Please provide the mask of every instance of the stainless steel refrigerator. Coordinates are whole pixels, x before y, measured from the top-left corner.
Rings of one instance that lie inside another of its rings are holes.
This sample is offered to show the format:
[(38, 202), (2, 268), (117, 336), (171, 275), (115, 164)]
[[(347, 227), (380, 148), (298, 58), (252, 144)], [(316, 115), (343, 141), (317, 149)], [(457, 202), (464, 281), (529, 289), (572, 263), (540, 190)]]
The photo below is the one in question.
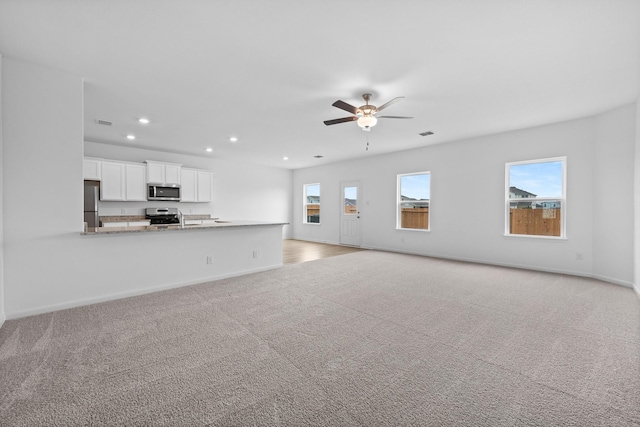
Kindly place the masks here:
[(86, 181), (84, 183), (84, 220), (89, 228), (98, 227), (99, 225), (98, 206), (100, 183), (99, 181)]

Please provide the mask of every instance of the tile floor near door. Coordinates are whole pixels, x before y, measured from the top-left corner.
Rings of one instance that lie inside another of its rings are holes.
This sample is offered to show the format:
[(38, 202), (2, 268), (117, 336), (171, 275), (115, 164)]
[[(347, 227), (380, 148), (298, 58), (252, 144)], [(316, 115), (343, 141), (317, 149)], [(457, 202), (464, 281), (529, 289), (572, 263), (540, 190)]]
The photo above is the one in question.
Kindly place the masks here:
[(286, 265), (295, 264), (350, 253), (365, 250), (360, 248), (329, 244), (289, 239), (283, 241), (283, 263)]

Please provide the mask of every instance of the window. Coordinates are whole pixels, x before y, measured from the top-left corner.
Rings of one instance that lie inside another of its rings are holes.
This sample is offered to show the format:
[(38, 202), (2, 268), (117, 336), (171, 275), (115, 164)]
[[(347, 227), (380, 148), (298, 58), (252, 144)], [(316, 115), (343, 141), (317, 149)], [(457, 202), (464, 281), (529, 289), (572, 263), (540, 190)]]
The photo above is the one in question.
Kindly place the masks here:
[(344, 186), (344, 201), (343, 199), (344, 207), (343, 205), (344, 211), (344, 215), (358, 215), (357, 202), (357, 194), (358, 186)]
[(566, 157), (519, 162), (506, 163), (506, 192), (505, 201), (506, 208), (505, 235), (541, 236), (565, 238), (565, 223), (566, 201), (565, 186)]
[(304, 187), (304, 223), (320, 223), (320, 184), (305, 184)]
[(420, 173), (404, 174), (398, 175), (397, 218), (397, 229), (406, 229), (429, 230), (430, 183), (430, 172), (418, 172)]

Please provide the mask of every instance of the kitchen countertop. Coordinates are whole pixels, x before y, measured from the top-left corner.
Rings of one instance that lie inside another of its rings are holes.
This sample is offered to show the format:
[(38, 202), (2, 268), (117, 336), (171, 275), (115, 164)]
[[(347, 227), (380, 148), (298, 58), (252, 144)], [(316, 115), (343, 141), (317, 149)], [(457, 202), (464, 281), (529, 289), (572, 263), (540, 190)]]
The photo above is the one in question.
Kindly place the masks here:
[(284, 225), (289, 224), (284, 222), (274, 222), (252, 221), (242, 220), (224, 221), (220, 220), (214, 224), (208, 224), (186, 225), (182, 228), (178, 225), (162, 225), (140, 226), (118, 227), (100, 227), (90, 228), (80, 234), (85, 235), (125, 234), (147, 232), (159, 232), (176, 231), (180, 232), (196, 230), (208, 230), (224, 228)]

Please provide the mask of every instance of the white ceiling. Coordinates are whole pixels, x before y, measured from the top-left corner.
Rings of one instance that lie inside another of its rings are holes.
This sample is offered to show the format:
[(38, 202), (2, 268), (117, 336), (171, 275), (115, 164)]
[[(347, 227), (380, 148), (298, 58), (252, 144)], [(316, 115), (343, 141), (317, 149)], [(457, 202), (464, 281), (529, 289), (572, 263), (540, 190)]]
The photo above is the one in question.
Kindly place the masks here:
[[(640, 0), (418, 0), (414, 1), (184, 0), (40, 0), (0, 0), (0, 51), (2, 55), (69, 71), (85, 78), (85, 136), (86, 140), (249, 162), (287, 168), (298, 168), (522, 128), (596, 114), (638, 100), (640, 82)], [(381, 119), (369, 134), (360, 130), (354, 122), (325, 127), (322, 121), (350, 115), (330, 105), (339, 99), (359, 107), (362, 93), (373, 93), (372, 103), (377, 106), (399, 95), (407, 98), (386, 109), (384, 114), (415, 116), (412, 120)], [(137, 123), (138, 117), (148, 117), (152, 123), (144, 127)], [(111, 128), (94, 123), (96, 119), (112, 121)], [(124, 138), (129, 132), (138, 137), (131, 143)], [(433, 137), (418, 136), (423, 131), (434, 131)], [(228, 137), (237, 136), (239, 141), (231, 144)]]

